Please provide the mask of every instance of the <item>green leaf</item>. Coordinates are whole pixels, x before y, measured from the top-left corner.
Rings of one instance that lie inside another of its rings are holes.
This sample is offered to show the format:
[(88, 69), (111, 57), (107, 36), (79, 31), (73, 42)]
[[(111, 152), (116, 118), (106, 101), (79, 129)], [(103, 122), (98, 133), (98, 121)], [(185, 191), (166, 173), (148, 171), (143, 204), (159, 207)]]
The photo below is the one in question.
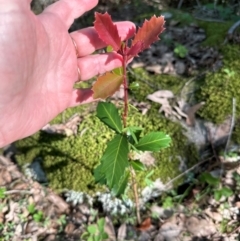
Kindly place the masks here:
[(143, 163), (137, 160), (138, 161), (132, 161), (131, 164), (134, 170), (137, 171), (145, 171), (146, 169), (146, 168)]
[(109, 238), (108, 234), (104, 232), (102, 235), (102, 240), (105, 240)]
[(217, 202), (218, 201), (221, 199), (222, 195), (222, 194), (219, 190), (215, 190), (214, 193), (214, 198)]
[(146, 151), (159, 151), (160, 149), (168, 147), (171, 141), (171, 139), (169, 136), (162, 132), (150, 132), (141, 138), (138, 143), (138, 144), (134, 146), (139, 150)]
[(99, 231), (103, 231), (104, 230), (105, 220), (104, 218), (100, 218), (99, 220), (98, 218), (97, 224), (99, 228)]
[(139, 89), (140, 86), (138, 82), (132, 82), (129, 86), (130, 91), (131, 90), (134, 90)]
[(88, 232), (91, 234), (95, 234), (97, 231), (98, 230), (96, 225), (94, 223), (93, 225), (89, 225), (87, 228)]
[(118, 184), (125, 172), (125, 169), (129, 166), (128, 159), (129, 148), (128, 145), (127, 137), (119, 134), (116, 134), (112, 140), (108, 142), (107, 147), (101, 159), (101, 172), (104, 173), (106, 181), (107, 181), (107, 185), (111, 188)]
[(84, 232), (83, 234), (82, 232), (81, 238), (84, 239), (87, 237), (88, 237), (89, 233), (88, 232)]
[(113, 47), (110, 45), (108, 45), (106, 49), (106, 52), (113, 52)]
[(213, 186), (217, 186), (219, 184), (220, 180), (221, 179), (213, 177), (210, 173), (205, 172), (201, 174), (199, 178), (199, 179), (202, 183), (206, 183)]
[(35, 205), (33, 204), (29, 204), (27, 207), (28, 212), (31, 214), (35, 213), (36, 209), (35, 210)]
[(121, 117), (120, 116), (117, 109), (114, 104), (106, 102), (99, 102), (97, 108), (97, 117), (105, 124), (110, 128), (117, 132), (117, 133), (121, 133), (122, 127)]
[(126, 188), (128, 183), (129, 177), (129, 172), (127, 169), (124, 174), (121, 178), (121, 179), (117, 185), (115, 185), (112, 191), (113, 195), (118, 197), (119, 196), (123, 194), (124, 194)]
[(4, 199), (6, 195), (5, 196), (6, 188), (5, 187), (1, 187), (0, 190), (0, 199)]
[(138, 140), (141, 133), (143, 129), (144, 128), (134, 126), (130, 126), (125, 128), (122, 130), (123, 133), (124, 131), (129, 138), (130, 136), (129, 141), (131, 144), (134, 140), (134, 143), (138, 143)]
[(214, 193), (214, 197), (216, 201), (218, 201), (222, 198), (220, 197), (225, 197), (227, 198), (231, 196), (232, 194), (233, 196), (233, 192), (230, 188), (226, 187), (224, 187), (218, 190), (215, 190)]
[(123, 68), (121, 67), (114, 69), (112, 72), (120, 76), (124, 75), (123, 74)]
[(104, 173), (102, 171), (102, 163), (99, 164), (101, 165), (99, 165), (95, 168), (94, 173), (95, 181), (102, 185), (105, 185), (106, 183), (106, 181)]

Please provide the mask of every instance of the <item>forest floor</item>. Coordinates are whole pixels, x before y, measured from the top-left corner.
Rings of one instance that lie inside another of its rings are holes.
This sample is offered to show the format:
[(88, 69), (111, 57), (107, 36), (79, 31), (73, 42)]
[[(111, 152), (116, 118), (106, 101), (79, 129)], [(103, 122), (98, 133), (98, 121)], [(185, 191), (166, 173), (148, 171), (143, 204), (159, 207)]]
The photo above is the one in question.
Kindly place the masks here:
[[(159, 241), (229, 241), (240, 240), (240, 156), (233, 151), (221, 155), (216, 152), (214, 143), (210, 141), (210, 154), (199, 157), (199, 161), (193, 168), (183, 171), (187, 181), (173, 190), (167, 190), (162, 196), (149, 200), (141, 210), (142, 222), (136, 226), (133, 212), (120, 218), (105, 213), (97, 202), (90, 207), (85, 203), (75, 203), (69, 200), (66, 193), (58, 194), (45, 185), (35, 181), (32, 177), (21, 172), (13, 157), (17, 151), (10, 148), (5, 150), (4, 155), (0, 155), (0, 241), (18, 241), (89, 240), (129, 241), (137, 240), (146, 241), (150, 240)], [(203, 72), (216, 71), (223, 66), (223, 57), (217, 47), (206, 44), (207, 34), (205, 30), (196, 23), (187, 21), (191, 14), (184, 12), (171, 12), (167, 10), (163, 13), (166, 17), (166, 29), (164, 34), (162, 44), (155, 44), (130, 64), (130, 71), (140, 67), (146, 70), (153, 75), (192, 76), (196, 80)], [(138, 26), (144, 18), (151, 17), (153, 10), (161, 5), (142, 4), (134, 0), (132, 4), (124, 4), (119, 12), (118, 5), (104, 4), (103, 0), (96, 10), (102, 12), (107, 11), (112, 15), (114, 20), (133, 20)], [(196, 121), (195, 113), (201, 107), (201, 103), (197, 105), (189, 112), (175, 111), (172, 105), (170, 113), (167, 97), (163, 103), (164, 93), (154, 92), (148, 99), (162, 105), (162, 113), (167, 117), (172, 116), (186, 120), (186, 125), (193, 126)], [(199, 8), (195, 13), (195, 18), (207, 21), (220, 22), (224, 21), (222, 15)], [(240, 44), (240, 34), (228, 32), (234, 21), (227, 28), (225, 37), (221, 40), (223, 45), (227, 42)], [(91, 12), (74, 23), (72, 30), (92, 24)], [(230, 136), (232, 126), (231, 117), (226, 129), (220, 135)], [(150, 102), (141, 104), (143, 113)], [(116, 101), (121, 95), (120, 91), (112, 98)], [(163, 12), (158, 8), (157, 12)], [(78, 121), (74, 124), (79, 125)]]

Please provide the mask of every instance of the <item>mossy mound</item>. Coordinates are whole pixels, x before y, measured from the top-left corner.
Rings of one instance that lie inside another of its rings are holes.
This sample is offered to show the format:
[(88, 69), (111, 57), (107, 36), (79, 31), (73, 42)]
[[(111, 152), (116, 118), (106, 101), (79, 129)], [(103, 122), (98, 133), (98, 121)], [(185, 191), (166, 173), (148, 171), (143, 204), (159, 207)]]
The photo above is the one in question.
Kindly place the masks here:
[[(105, 150), (107, 141), (113, 136), (113, 132), (103, 125), (95, 116), (95, 114), (89, 114), (80, 124), (77, 136), (73, 136), (67, 137), (39, 132), (32, 136), (16, 143), (18, 148), (21, 153), (17, 155), (17, 159), (22, 166), (25, 163), (31, 163), (34, 158), (38, 156), (42, 157), (43, 161), (43, 167), (49, 181), (49, 185), (54, 189), (60, 191), (64, 189), (72, 189), (78, 191), (82, 191), (90, 194), (103, 189), (94, 182), (93, 171), (98, 164), (104, 150)], [(193, 147), (189, 148), (187, 141), (183, 134), (180, 126), (165, 119), (152, 114), (145, 116), (136, 112), (129, 117), (129, 124), (141, 126), (145, 128), (145, 132), (156, 130), (168, 133), (172, 138), (172, 143), (171, 147), (166, 149), (155, 155), (156, 161), (154, 169), (155, 171), (152, 179), (160, 178), (164, 181), (169, 180), (180, 173), (179, 168), (180, 158), (187, 158), (192, 165), (196, 160), (196, 153)], [(139, 181), (144, 178), (145, 173), (139, 177)], [(140, 187), (144, 187), (144, 182), (141, 182)]]
[(150, 74), (142, 68), (136, 68), (128, 75), (130, 83), (134, 82), (138, 82), (140, 87), (138, 88), (140, 89), (133, 90), (131, 91), (131, 95), (136, 99), (139, 101), (146, 101), (146, 99), (147, 95), (151, 94), (156, 91), (162, 89), (170, 90), (175, 94), (179, 92), (183, 86), (187, 79), (187, 78), (180, 77), (176, 76), (168, 75), (161, 74), (163, 75), (158, 75)]
[(223, 43), (229, 29), (232, 26), (233, 22), (229, 21), (221, 23), (217, 22), (210, 22), (198, 20), (197, 22), (198, 26), (204, 29), (206, 33), (207, 38), (203, 41), (202, 45), (205, 46), (210, 46), (215, 47), (215, 48)]
[[(239, 59), (240, 51), (240, 47), (236, 45), (228, 45), (223, 48), (222, 51), (224, 58), (224, 66), (220, 70), (215, 73), (208, 73), (204, 78), (201, 83), (200, 91), (198, 97), (200, 101), (205, 101), (206, 103), (203, 108), (199, 112), (202, 118), (209, 120), (216, 123), (220, 123), (224, 121), (227, 116), (232, 114), (232, 105), (233, 98), (237, 98), (235, 103), (240, 103), (240, 57)], [(236, 116), (238, 117), (240, 113), (240, 105), (238, 104), (236, 106)]]

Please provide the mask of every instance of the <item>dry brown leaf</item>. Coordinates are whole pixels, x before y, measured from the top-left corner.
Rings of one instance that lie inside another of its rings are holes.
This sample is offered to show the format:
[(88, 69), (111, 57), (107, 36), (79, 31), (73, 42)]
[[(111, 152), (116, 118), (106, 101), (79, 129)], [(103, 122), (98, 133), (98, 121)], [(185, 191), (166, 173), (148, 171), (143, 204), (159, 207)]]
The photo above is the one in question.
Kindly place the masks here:
[(216, 228), (214, 224), (211, 221), (203, 219), (196, 218), (198, 217), (190, 216), (186, 221), (186, 226), (185, 224), (187, 231), (188, 231), (194, 235), (199, 237), (204, 236), (206, 236), (205, 237), (213, 234), (216, 232)]
[(41, 130), (47, 133), (52, 134), (62, 134), (68, 136), (75, 135), (77, 134), (78, 126), (81, 120), (81, 117), (77, 114), (73, 115), (66, 123), (62, 124), (54, 124), (52, 125), (48, 124), (44, 126)]
[(201, 102), (197, 104), (188, 108), (186, 109), (188, 110), (183, 111), (187, 114), (187, 118), (186, 121), (187, 125), (192, 126), (194, 126), (196, 121), (195, 119), (195, 115), (198, 110), (205, 104), (205, 102)]
[(118, 237), (118, 239), (116, 240), (121, 241), (125, 240), (127, 232), (127, 225), (124, 223), (122, 224), (121, 225), (118, 229), (117, 239)]
[(112, 222), (110, 218), (109, 217), (105, 217), (105, 223), (104, 230), (108, 235), (108, 240), (111, 241), (116, 241), (116, 235), (114, 227)]
[(58, 212), (60, 213), (64, 213), (65, 212), (69, 209), (69, 205), (59, 196), (54, 193), (50, 192), (52, 193), (50, 193), (47, 195), (47, 199), (58, 208)]
[(145, 219), (140, 225), (136, 227), (136, 229), (141, 231), (145, 231), (150, 229), (152, 224), (151, 222), (151, 218), (149, 217)]

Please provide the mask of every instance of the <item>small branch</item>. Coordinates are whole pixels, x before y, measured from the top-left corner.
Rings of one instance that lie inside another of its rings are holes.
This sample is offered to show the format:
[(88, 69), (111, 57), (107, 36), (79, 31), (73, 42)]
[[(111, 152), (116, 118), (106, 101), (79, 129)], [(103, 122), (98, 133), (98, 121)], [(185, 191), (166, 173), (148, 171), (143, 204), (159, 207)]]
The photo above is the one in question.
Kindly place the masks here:
[(202, 161), (196, 164), (179, 175), (171, 180), (167, 183), (165, 185), (166, 187), (170, 185), (175, 181), (185, 175), (189, 172), (197, 167), (202, 164), (209, 160), (209, 158), (207, 159)]
[(181, 8), (183, 1), (184, 0), (180, 0), (177, 7), (179, 10)]
[(4, 194), (14, 194), (18, 193), (25, 194), (32, 194), (32, 192), (31, 191), (21, 190), (8, 190), (10, 191), (5, 191)]
[[(224, 151), (224, 159), (226, 158), (227, 150), (228, 146), (229, 146), (233, 130), (233, 128), (235, 124), (236, 107), (236, 100), (234, 97), (232, 100), (232, 113), (231, 124), (230, 129), (227, 140), (226, 145)], [(222, 165), (223, 167), (223, 162)]]
[(240, 25), (240, 20), (239, 20), (233, 24), (230, 28), (227, 33), (227, 36), (224, 41), (223, 44), (226, 44), (229, 38), (231, 38), (233, 34), (237, 27), (238, 28)]
[(136, 179), (136, 175), (134, 170), (131, 166), (130, 169), (130, 171), (132, 179), (132, 187), (133, 189), (135, 202), (136, 208), (137, 223), (140, 224), (141, 224), (140, 208), (139, 202), (138, 191)]

